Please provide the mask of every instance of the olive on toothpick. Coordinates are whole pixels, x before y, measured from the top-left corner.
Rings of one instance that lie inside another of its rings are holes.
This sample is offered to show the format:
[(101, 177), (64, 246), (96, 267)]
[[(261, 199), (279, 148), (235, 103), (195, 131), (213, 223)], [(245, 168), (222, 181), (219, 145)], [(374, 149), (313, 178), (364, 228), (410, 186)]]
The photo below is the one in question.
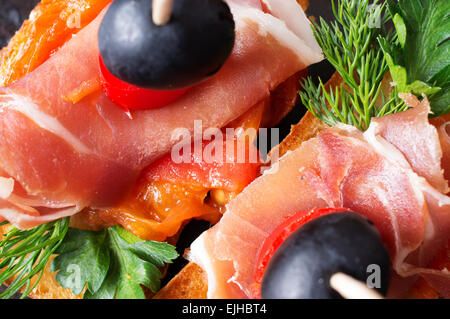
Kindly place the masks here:
[[(387, 251), (376, 228), (364, 217), (358, 214), (349, 212), (338, 212), (319, 217), (310, 221), (295, 231), (280, 246), (271, 259), (264, 274), (261, 289), (261, 297), (267, 299), (338, 299), (359, 293), (363, 299), (366, 295), (361, 287), (365, 284), (369, 276), (368, 270), (370, 265), (377, 265), (379, 269), (379, 287), (375, 288), (376, 292), (372, 297), (387, 293), (390, 277), (390, 259)], [(351, 283), (349, 287), (343, 287), (343, 282)], [(348, 292), (348, 296), (341, 296), (339, 292)], [(355, 284), (358, 280), (362, 284)]]
[[(230, 55), (234, 45), (235, 37), (235, 24), (229, 6), (222, 0), (175, 0), (171, 3), (164, 0), (154, 0), (154, 5), (152, 0), (115, 0), (109, 8), (103, 19), (98, 34), (100, 54), (104, 65), (112, 75), (125, 82), (143, 88), (157, 90), (175, 90), (192, 86), (215, 74), (222, 66)], [(158, 14), (153, 15), (154, 8), (158, 10)]]

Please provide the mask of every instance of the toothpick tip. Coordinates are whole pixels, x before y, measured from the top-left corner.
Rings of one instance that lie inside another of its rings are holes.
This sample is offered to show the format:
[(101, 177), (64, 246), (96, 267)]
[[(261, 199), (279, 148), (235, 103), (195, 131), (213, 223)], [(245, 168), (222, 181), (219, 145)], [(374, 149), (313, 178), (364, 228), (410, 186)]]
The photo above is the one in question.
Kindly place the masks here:
[(154, 24), (158, 26), (161, 26), (166, 24), (170, 21), (171, 13), (173, 5), (173, 0), (153, 0), (152, 5), (152, 19)]
[(375, 289), (369, 287), (364, 283), (346, 274), (342, 273), (335, 273), (330, 279), (330, 286), (335, 290), (343, 297), (347, 299), (384, 299)]

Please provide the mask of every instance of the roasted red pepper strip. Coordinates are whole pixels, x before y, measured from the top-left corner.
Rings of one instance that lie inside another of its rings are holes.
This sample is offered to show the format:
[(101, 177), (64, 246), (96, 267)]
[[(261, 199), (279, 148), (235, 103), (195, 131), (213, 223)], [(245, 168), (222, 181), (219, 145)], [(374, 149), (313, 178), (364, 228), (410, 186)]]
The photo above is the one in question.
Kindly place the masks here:
[[(260, 169), (262, 164), (260, 160), (259, 152), (253, 144), (238, 140), (229, 140), (221, 142), (210, 142), (206, 141), (200, 142), (197, 152), (192, 144), (181, 151), (179, 155), (184, 157), (188, 161), (179, 163), (175, 163), (172, 158), (172, 154), (168, 154), (151, 165), (143, 174), (147, 180), (156, 180), (201, 187), (211, 189), (215, 188), (230, 192), (239, 192), (256, 178), (260, 175)], [(216, 143), (216, 147), (222, 147), (222, 156), (207, 158), (212, 148), (212, 143)], [(187, 148), (191, 150), (190, 154), (183, 154)]]

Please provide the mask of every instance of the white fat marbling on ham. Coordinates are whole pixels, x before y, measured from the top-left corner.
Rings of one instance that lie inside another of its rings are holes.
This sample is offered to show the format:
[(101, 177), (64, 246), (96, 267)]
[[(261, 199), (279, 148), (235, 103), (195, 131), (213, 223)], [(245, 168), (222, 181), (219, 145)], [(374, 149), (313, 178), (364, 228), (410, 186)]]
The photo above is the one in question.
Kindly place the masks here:
[(199, 265), (203, 269), (205, 270), (208, 278), (208, 290), (215, 291), (215, 286), (214, 269), (212, 264), (212, 260), (208, 256), (207, 250), (205, 246), (205, 241), (200, 237), (205, 235), (205, 233), (200, 236), (199, 240), (197, 240), (192, 244), (191, 249), (195, 251), (195, 255), (191, 255), (189, 250), (186, 256), (187, 259)]
[[(425, 177), (431, 184), (442, 192), (446, 193), (450, 190), (443, 174), (443, 169), (441, 165), (441, 159), (443, 155), (442, 147), (439, 138), (439, 134), (435, 127), (429, 125), (428, 116), (431, 111), (427, 98), (421, 103), (422, 107), (414, 107), (417, 103), (417, 99), (410, 94), (401, 94), (401, 96), (412, 109), (408, 112), (403, 112), (398, 114), (393, 122), (392, 117), (388, 117), (383, 120), (383, 125), (376, 125), (381, 119), (374, 119), (375, 126), (371, 128), (374, 132), (372, 133), (385, 139), (400, 151), (405, 156), (415, 172), (421, 176)], [(418, 130), (422, 133), (420, 135), (416, 134)]]
[[(284, 219), (296, 213), (322, 207), (346, 207), (367, 217), (374, 222), (389, 250), (394, 270), (402, 277), (417, 275), (433, 276), (437, 289), (450, 286), (450, 275), (447, 271), (428, 268), (429, 263), (450, 239), (450, 198), (445, 195), (446, 185), (440, 165), (442, 154), (436, 129), (428, 122), (429, 105), (427, 101), (420, 103), (409, 96), (403, 96), (413, 108), (405, 112), (376, 119), (365, 134), (343, 125), (322, 131), (317, 137), (305, 142), (297, 149), (283, 156), (278, 163), (278, 170), (257, 179), (251, 184), (227, 206), (227, 210), (220, 222), (197, 239), (192, 246), (190, 258), (200, 265), (209, 265), (205, 270), (212, 285), (208, 292), (209, 298), (230, 298), (251, 297), (255, 284), (254, 279), (257, 259), (264, 240)], [(405, 141), (391, 134), (396, 125), (407, 130), (400, 135)], [(402, 146), (404, 142), (416, 152), (412, 152)], [(424, 170), (424, 163), (429, 163), (430, 171)], [(197, 248), (201, 246), (203, 250), (198, 255)], [(422, 145), (425, 139), (429, 145)]]
[(5, 199), (7, 199), (13, 193), (14, 189), (14, 179), (10, 178), (0, 177), (0, 198)]
[(23, 114), (35, 123), (41, 128), (50, 132), (60, 137), (75, 149), (78, 153), (87, 154), (91, 152), (91, 150), (85, 146), (82, 142), (63, 126), (56, 118), (49, 115), (44, 112), (29, 98), (23, 95), (16, 94), (10, 90), (5, 90), (0, 96), (0, 113), (9, 109), (17, 111)]
[[(322, 59), (321, 52), (313, 39), (309, 22), (294, 0), (283, 0), (296, 8), (287, 16), (284, 10), (282, 15), (264, 13), (259, 0), (228, 0), (236, 22), (236, 41), (234, 50), (222, 69), (213, 77), (191, 89), (187, 94), (175, 102), (161, 109), (133, 112), (133, 121), (103, 94), (93, 94), (74, 104), (62, 99), (85, 83), (99, 78), (97, 32), (104, 12), (69, 40), (42, 65), (13, 84), (0, 89), (0, 175), (15, 180), (14, 192), (6, 199), (0, 199), (1, 215), (19, 227), (26, 228), (74, 213), (87, 206), (98, 208), (114, 206), (133, 184), (142, 170), (156, 159), (169, 151), (175, 143), (171, 133), (180, 128), (186, 128), (193, 132), (194, 120), (202, 120), (203, 128), (214, 127), (220, 128), (238, 117), (269, 96), (271, 90), (299, 71)], [(301, 21), (291, 28), (292, 21)]]
[(439, 138), (443, 153), (443, 157), (441, 163), (444, 170), (446, 180), (450, 182), (450, 114), (446, 114), (448, 115), (441, 116), (430, 120), (433, 125), (438, 129)]
[(4, 205), (4, 203), (0, 203), (0, 217), (14, 225), (20, 225), (24, 228), (30, 228), (36, 226), (36, 223), (42, 224), (66, 217), (71, 216), (80, 211), (82, 208), (74, 206), (69, 208), (54, 210), (49, 211), (44, 214), (40, 211), (38, 215), (30, 214), (25, 210), (12, 206)]
[(306, 24), (310, 24), (310, 28), (312, 27), (304, 11), (297, 5), (296, 1), (276, 0), (261, 0), (265, 5), (271, 14), (276, 17), (283, 21), (288, 27), (293, 32), (306, 43), (316, 52), (320, 52), (321, 50), (312, 33), (311, 30), (304, 27)]
[[(258, 9), (250, 7), (234, 6), (230, 6), (235, 17), (238, 17), (237, 24), (237, 28), (244, 28), (248, 26), (252, 27), (257, 26), (258, 33), (265, 38), (268, 34), (275, 38), (279, 43), (288, 48), (309, 65), (314, 63), (323, 59), (320, 48), (315, 40), (311, 31), (298, 32), (289, 28), (285, 21), (277, 18)], [(287, 0), (288, 3), (293, 1), (295, 6), (298, 7), (298, 11), (302, 13), (301, 15), (295, 15), (291, 12), (290, 17), (298, 18), (297, 23), (303, 26), (302, 30), (306, 30), (310, 29), (310, 23), (303, 11), (294, 0)], [(300, 26), (296, 25), (297, 29)], [(307, 36), (310, 35), (312, 39)]]
[(447, 144), (450, 144), (450, 121), (447, 121), (439, 126), (439, 132), (443, 137), (443, 138)]

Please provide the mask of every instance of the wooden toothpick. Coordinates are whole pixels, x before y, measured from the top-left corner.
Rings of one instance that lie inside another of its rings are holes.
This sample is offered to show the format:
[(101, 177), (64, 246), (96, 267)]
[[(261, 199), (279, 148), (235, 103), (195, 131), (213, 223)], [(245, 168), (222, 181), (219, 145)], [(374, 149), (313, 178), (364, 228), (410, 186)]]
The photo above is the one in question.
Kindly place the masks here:
[(343, 297), (347, 299), (384, 299), (375, 289), (370, 288), (364, 283), (350, 276), (343, 273), (336, 273), (331, 277), (330, 282), (331, 287), (339, 293)]
[(170, 20), (173, 3), (173, 0), (153, 0), (152, 3), (152, 19), (155, 25), (161, 26), (167, 24)]

